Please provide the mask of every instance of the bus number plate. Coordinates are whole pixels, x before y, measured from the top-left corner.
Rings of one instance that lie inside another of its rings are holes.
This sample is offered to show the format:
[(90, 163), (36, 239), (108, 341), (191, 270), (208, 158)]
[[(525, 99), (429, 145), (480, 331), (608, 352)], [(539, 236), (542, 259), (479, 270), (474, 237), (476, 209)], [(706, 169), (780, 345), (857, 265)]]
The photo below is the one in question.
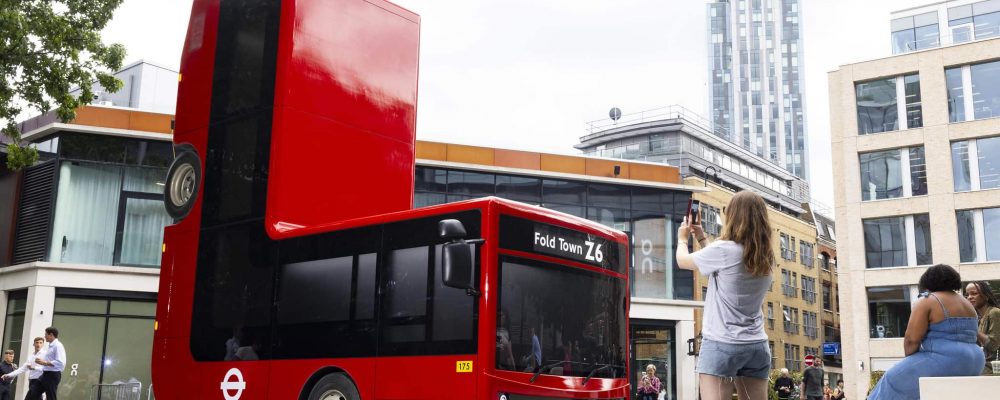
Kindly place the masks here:
[(459, 373), (468, 373), (473, 371), (473, 362), (471, 361), (457, 361), (456, 364), (456, 372)]

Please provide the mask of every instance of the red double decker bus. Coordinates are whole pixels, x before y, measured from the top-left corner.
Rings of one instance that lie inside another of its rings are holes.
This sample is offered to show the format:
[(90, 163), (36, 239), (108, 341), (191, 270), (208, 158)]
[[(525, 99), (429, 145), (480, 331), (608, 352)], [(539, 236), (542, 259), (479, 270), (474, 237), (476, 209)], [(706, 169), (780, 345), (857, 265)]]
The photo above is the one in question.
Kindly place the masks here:
[(155, 394), (159, 399), (501, 399), (589, 398), (622, 399), (628, 397), (628, 237), (603, 225), (537, 207), (492, 197), (412, 210), (419, 18), (411, 12), (379, 0), (195, 0), (183, 55), (174, 140), (177, 154), (167, 178), (165, 202), (176, 223), (165, 229), (152, 368)]

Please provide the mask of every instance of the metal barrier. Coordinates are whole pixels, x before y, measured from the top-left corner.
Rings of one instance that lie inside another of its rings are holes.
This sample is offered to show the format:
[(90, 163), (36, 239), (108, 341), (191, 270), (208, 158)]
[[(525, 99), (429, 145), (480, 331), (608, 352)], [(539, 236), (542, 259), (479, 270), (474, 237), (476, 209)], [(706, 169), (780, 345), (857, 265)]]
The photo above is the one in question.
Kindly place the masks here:
[(141, 400), (142, 386), (141, 382), (133, 382), (123, 383), (119, 383), (94, 385), (90, 399), (93, 400)]
[(155, 400), (155, 396), (153, 390), (153, 386), (151, 383), (147, 391), (147, 400)]

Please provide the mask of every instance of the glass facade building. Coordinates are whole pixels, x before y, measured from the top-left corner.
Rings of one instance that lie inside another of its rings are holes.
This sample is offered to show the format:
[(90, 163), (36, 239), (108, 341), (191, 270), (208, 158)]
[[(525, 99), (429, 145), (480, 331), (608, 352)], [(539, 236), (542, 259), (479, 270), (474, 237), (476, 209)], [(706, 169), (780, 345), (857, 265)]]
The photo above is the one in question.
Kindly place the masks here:
[(690, 192), (652, 187), (623, 185), (599, 182), (454, 169), (426, 166), (417, 166), (415, 176), (414, 207), (422, 207), (487, 196), (495, 196), (540, 206), (601, 223), (628, 233), (632, 239), (631, 296), (637, 298), (694, 300), (692, 271), (678, 269), (674, 261), (677, 239), (675, 233), (685, 213)]
[(717, 134), (803, 179), (807, 177), (808, 171), (804, 92), (803, 41), (800, 26), (800, 0), (718, 0), (708, 4), (709, 77), (711, 121)]

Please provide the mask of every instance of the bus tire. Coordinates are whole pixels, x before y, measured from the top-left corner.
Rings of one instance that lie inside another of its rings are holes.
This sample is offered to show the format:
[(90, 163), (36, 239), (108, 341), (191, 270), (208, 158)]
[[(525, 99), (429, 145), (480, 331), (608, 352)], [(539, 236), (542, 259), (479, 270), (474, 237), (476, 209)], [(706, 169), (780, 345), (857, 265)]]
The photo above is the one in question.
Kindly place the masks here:
[(344, 374), (338, 373), (333, 373), (325, 376), (315, 383), (308, 397), (308, 400), (360, 400), (360, 395), (352, 382)]
[(176, 220), (185, 218), (193, 207), (200, 188), (202, 170), (200, 160), (194, 148), (189, 145), (178, 145), (176, 156), (167, 173), (164, 190), (164, 203), (167, 213)]

